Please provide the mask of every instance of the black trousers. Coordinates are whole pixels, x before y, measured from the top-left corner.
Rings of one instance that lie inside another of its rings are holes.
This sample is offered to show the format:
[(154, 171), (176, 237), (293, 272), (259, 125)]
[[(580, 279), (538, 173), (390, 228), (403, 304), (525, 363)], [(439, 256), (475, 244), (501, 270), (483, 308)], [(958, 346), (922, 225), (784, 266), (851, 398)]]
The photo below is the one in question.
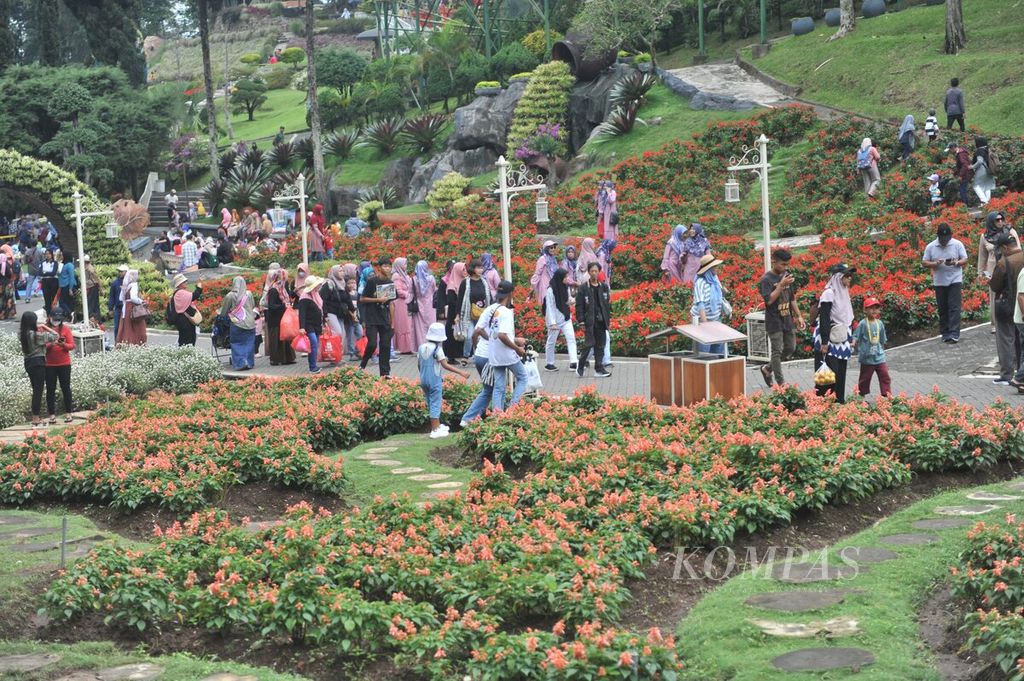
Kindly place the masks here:
[(59, 287), (58, 281), (56, 277), (47, 277), (40, 280), (44, 301), (44, 309), (46, 312), (50, 312)]
[(951, 130), (954, 123), (958, 123), (958, 125), (962, 133), (965, 129), (964, 117), (962, 113), (959, 115), (947, 115), (947, 128)]
[(959, 339), (961, 326), (962, 292), (962, 283), (956, 283), (946, 286), (934, 286), (939, 317), (940, 333), (943, 340), (951, 338)]
[(189, 322), (182, 324), (177, 324), (178, 336), (178, 346), (180, 347), (188, 345), (195, 346), (197, 341), (196, 326)]
[(46, 368), (41, 361), (38, 365), (25, 366), (30, 382), (32, 391), (31, 405), (32, 415), (37, 418), (40, 414), (43, 392), (45, 384)]
[(592, 338), (593, 344), (585, 337), (583, 348), (578, 357), (578, 367), (577, 371), (580, 372), (587, 366), (589, 354), (593, 349), (595, 365), (595, 371), (600, 371), (604, 368), (603, 363), (608, 330), (606, 324), (601, 320), (596, 320), (594, 324), (593, 333), (587, 335)]
[(55, 414), (56, 387), (59, 380), (63, 399), (65, 415), (72, 413), (71, 370), (70, 364), (63, 366), (45, 366), (46, 397), (48, 414), (52, 416)]
[(391, 342), (394, 332), (390, 326), (373, 324), (364, 327), (367, 340), (367, 344), (360, 364), (361, 368), (366, 368), (379, 344), (380, 348), (379, 359), (379, 376), (390, 376), (390, 358)]

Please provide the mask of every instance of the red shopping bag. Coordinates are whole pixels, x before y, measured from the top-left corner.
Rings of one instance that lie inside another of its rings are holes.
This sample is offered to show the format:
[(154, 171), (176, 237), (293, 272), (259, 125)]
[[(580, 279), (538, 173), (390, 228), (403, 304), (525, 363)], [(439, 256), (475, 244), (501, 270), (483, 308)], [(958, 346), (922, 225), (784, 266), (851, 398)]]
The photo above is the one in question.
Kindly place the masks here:
[(342, 348), (341, 339), (338, 335), (330, 333), (328, 329), (325, 329), (325, 334), (320, 338), (319, 361), (337, 363), (341, 361), (342, 355)]
[(366, 347), (368, 343), (367, 337), (364, 335), (356, 341), (355, 346), (356, 350), (359, 357), (362, 357), (364, 355)]
[(297, 335), (291, 342), (292, 348), (298, 353), (310, 353), (310, 342), (308, 336), (303, 334), (304, 335)]
[(279, 335), (280, 340), (284, 342), (290, 341), (299, 336), (299, 321), (297, 311), (290, 306), (285, 311), (281, 319)]

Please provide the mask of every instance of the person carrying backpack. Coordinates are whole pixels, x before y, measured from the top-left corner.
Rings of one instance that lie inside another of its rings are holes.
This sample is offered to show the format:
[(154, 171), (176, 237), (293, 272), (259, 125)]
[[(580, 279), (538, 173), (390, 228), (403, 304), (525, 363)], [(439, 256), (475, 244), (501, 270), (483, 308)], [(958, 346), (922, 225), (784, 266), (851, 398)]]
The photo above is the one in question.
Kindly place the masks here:
[(880, 158), (880, 152), (874, 147), (870, 138), (864, 138), (857, 153), (857, 167), (863, 183), (865, 193), (870, 198), (875, 198), (875, 193), (880, 180), (880, 173), (877, 165)]
[(167, 305), (166, 312), (166, 321), (178, 330), (178, 347), (188, 345), (195, 346), (197, 338), (197, 325), (203, 319), (194, 304), (201, 299), (203, 290), (201, 284), (197, 284), (194, 290), (190, 292), (186, 289), (187, 281), (186, 277), (179, 273), (172, 279), (173, 294)]

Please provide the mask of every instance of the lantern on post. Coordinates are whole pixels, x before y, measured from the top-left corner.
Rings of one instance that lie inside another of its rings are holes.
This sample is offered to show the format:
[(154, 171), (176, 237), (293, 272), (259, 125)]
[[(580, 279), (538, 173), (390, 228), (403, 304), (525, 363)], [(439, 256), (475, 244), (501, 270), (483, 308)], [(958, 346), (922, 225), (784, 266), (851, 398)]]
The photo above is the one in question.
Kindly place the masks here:
[(535, 223), (549, 223), (549, 213), (548, 215), (549, 204), (545, 193), (542, 190), (539, 194), (536, 200), (535, 207)]
[(731, 175), (725, 184), (725, 201), (729, 203), (738, 203), (740, 200), (740, 189), (738, 181)]

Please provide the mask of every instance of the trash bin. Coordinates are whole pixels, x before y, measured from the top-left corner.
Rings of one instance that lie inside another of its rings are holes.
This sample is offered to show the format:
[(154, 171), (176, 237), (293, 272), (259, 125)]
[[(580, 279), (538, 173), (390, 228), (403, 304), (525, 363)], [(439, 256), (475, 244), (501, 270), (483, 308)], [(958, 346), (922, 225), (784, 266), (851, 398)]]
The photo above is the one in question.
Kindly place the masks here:
[(791, 28), (793, 35), (797, 36), (809, 34), (814, 31), (814, 23), (812, 17), (799, 17), (791, 20)]

